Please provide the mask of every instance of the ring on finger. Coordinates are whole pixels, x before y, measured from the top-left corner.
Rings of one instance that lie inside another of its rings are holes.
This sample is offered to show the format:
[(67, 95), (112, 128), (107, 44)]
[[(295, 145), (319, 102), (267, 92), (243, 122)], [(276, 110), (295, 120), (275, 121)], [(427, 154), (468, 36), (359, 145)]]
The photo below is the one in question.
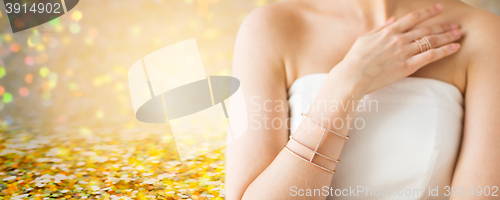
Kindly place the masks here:
[(430, 42), (427, 37), (423, 37), (423, 38), (426, 42), (426, 44), (428, 48), (429, 51), (432, 47)]
[(422, 53), (431, 49), (432, 47), (430, 42), (427, 37), (423, 37), (414, 41), (419, 45), (420, 53)]

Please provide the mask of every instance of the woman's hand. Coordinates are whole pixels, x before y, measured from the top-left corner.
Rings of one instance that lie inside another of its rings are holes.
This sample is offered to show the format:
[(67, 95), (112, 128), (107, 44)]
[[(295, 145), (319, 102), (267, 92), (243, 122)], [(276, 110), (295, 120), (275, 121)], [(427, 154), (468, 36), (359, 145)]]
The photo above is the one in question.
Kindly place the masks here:
[[(384, 87), (396, 81), (412, 74), (423, 66), (457, 52), (460, 47), (459, 43), (450, 43), (461, 38), (461, 33), (456, 24), (446, 24), (430, 27), (414, 29), (416, 25), (441, 13), (443, 9), (442, 4), (437, 5), (413, 12), (396, 21), (393, 17), (390, 19), (385, 26), (376, 29), (358, 38), (342, 62), (336, 67), (332, 69), (331, 73), (338, 73), (337, 77), (343, 76), (350, 81), (354, 81), (356, 85), (362, 90), (362, 94), (368, 94)], [(433, 49), (421, 53), (421, 49), (415, 41), (423, 37), (427, 37)]]

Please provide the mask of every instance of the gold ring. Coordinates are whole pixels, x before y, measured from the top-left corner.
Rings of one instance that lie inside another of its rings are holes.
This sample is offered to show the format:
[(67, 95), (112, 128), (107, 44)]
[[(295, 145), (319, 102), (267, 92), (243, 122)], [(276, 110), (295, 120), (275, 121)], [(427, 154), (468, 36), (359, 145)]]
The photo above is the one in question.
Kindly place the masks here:
[(417, 40), (419, 39), (415, 40), (415, 41), (418, 45), (420, 49), (420, 53), (421, 53), (425, 52), (423, 51), (421, 43)]
[(430, 42), (427, 37), (423, 37), (414, 41), (419, 45), (420, 53), (422, 53), (431, 49), (432, 47)]
[(426, 44), (428, 48), (429, 51), (432, 47), (430, 42), (427, 37), (423, 37), (423, 38), (426, 42)]

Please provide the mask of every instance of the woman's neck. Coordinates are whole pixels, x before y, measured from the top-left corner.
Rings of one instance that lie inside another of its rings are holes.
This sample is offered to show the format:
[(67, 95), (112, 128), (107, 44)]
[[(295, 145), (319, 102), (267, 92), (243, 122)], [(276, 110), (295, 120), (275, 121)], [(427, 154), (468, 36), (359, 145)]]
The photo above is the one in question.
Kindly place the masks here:
[(409, 0), (334, 0), (338, 3), (343, 4), (351, 8), (350, 12), (353, 12), (357, 16), (362, 19), (369, 20), (381, 21), (385, 21), (390, 18), (393, 14), (394, 10), (397, 6), (396, 4), (400, 3), (404, 5), (404, 1), (405, 2)]
[(312, 5), (319, 10), (337, 15), (347, 16), (356, 22), (363, 24), (368, 27), (377, 27), (383, 25), (391, 17), (408, 10), (414, 10), (413, 6), (415, 3), (420, 4), (426, 2), (429, 4), (437, 3), (449, 0), (313, 0), (315, 1), (307, 0), (303, 1)]

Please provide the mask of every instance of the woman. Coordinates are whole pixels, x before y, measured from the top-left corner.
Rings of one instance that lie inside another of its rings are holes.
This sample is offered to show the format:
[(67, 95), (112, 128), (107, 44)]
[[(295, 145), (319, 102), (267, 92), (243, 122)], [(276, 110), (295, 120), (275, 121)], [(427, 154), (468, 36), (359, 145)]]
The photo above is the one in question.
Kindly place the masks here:
[[(471, 7), (457, 0), (289, 0), (257, 9), (248, 16), (240, 28), (235, 47), (233, 74), (241, 81), (247, 104), (249, 126), (248, 131), (227, 147), (226, 191), (227, 199), (455, 199), (496, 199), (500, 182), (500, 132), (500, 123), (496, 123), (500, 115), (500, 55), (500, 17), (488, 12)], [(360, 104), (375, 101), (374, 107), (360, 112)], [(283, 102), (298, 100), (302, 106), (290, 102), (290, 110), (283, 108)]]

